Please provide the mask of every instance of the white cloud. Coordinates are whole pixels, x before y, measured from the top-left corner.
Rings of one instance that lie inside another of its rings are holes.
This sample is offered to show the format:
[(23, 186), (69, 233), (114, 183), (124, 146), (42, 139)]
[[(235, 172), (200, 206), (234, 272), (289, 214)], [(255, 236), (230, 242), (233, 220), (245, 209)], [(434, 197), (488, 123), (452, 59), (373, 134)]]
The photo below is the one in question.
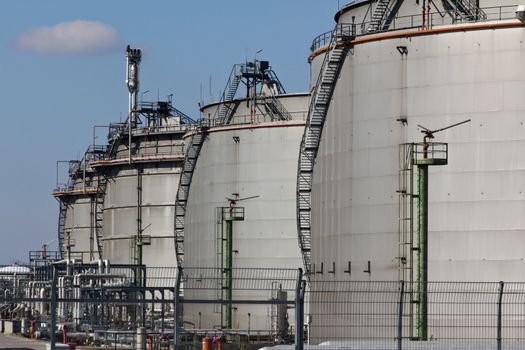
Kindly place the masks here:
[(14, 40), (14, 46), (20, 49), (41, 53), (67, 53), (71, 54), (90, 53), (95, 53), (111, 51), (118, 48), (119, 44), (118, 36), (115, 29), (103, 23), (95, 21), (75, 20), (76, 21), (62, 22), (50, 27), (40, 27), (21, 34)]

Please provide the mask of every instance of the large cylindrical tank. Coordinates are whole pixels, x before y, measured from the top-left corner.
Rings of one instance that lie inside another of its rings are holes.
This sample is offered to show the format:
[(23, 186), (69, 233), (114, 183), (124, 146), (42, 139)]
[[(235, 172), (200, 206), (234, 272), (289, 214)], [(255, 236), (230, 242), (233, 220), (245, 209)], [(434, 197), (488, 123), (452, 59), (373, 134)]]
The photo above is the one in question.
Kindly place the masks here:
[[(387, 32), (367, 32), (370, 24), (365, 17), (370, 1), (352, 3), (335, 16), (339, 24), (356, 24), (357, 37), (352, 43), (341, 71), (326, 118), (314, 170), (312, 200), (312, 261), (316, 270), (315, 279), (326, 280), (386, 281), (415, 280), (417, 249), (417, 190), (412, 191), (414, 204), (405, 196), (403, 182), (409, 181), (410, 173), (402, 170), (403, 153), (399, 151), (403, 144), (423, 141), (422, 127), (435, 130), (469, 119), (470, 123), (436, 133), (433, 141), (448, 143), (448, 165), (429, 166), (428, 222), (428, 280), (433, 281), (519, 281), (525, 266), (525, 254), (521, 248), (525, 243), (525, 224), (521, 217), (525, 207), (525, 194), (522, 183), (524, 160), (520, 151), (525, 142), (524, 112), (525, 70), (523, 63), (525, 30), (515, 14), (515, 1), (481, 1), (480, 5), (487, 18), (472, 16), (469, 20), (451, 19), (452, 14), (435, 2), (444, 16), (429, 16), (423, 22), (421, 7), (412, 1), (405, 1)], [(312, 58), (312, 85), (316, 81), (326, 53), (326, 43), (315, 46)], [(327, 275), (327, 268), (334, 266), (335, 273)], [(413, 222), (413, 229), (402, 225), (407, 221)], [(414, 182), (418, 172), (413, 169)]]
[[(232, 267), (260, 269), (261, 274), (267, 268), (297, 269), (302, 266), (297, 237), (295, 191), (297, 172), (297, 159), (309, 98), (309, 94), (282, 94), (275, 96), (290, 114), (291, 120), (272, 120), (261, 104), (254, 115), (250, 99), (241, 99), (237, 101), (236, 111), (229, 125), (213, 126), (213, 121), (201, 150), (194, 172), (188, 200), (185, 222), (184, 263), (185, 268), (225, 268), (225, 251), (222, 243), (226, 236), (226, 222), (230, 207), (243, 211), (244, 219), (231, 222), (233, 258)], [(236, 329), (247, 329), (250, 321), (252, 329), (271, 330), (270, 306), (244, 305), (234, 305), (232, 327)], [(221, 325), (220, 308), (207, 305), (190, 304), (185, 306), (185, 320), (199, 324), (198, 314), (207, 315), (200, 322), (202, 328), (211, 328)], [(202, 111), (204, 116), (213, 116), (221, 104), (212, 104), (204, 107)], [(268, 280), (267, 290), (259, 292), (259, 296), (250, 297), (269, 299), (274, 281)], [(187, 290), (184, 295), (191, 299), (193, 291)], [(234, 299), (240, 296), (234, 292)], [(212, 291), (209, 297), (215, 298)]]
[[(434, 130), (468, 119), (470, 123), (435, 134), (435, 141), (449, 143), (449, 165), (430, 167), (429, 184), (429, 280), (515, 281), (525, 264), (522, 251), (514, 249), (524, 238), (525, 227), (519, 215), (524, 205), (524, 194), (519, 183), (522, 166), (518, 150), (523, 142), (525, 127), (521, 116), (525, 108), (522, 92), (525, 88), (525, 70), (520, 59), (525, 53), (523, 43), (524, 29), (519, 21), (511, 19), (475, 25), (465, 24), (434, 26), (426, 31), (415, 30), (395, 36), (396, 32), (358, 36), (346, 59), (329, 108), (314, 169), (313, 206), (312, 214), (313, 264), (331, 266), (335, 262), (337, 276), (359, 280), (397, 280), (399, 276), (399, 216), (400, 144), (423, 141), (422, 129), (418, 125)], [(367, 4), (349, 7), (338, 16), (339, 23), (349, 23)], [(325, 54), (319, 53), (312, 60), (313, 78), (317, 76)], [(401, 13), (409, 12), (415, 8), (411, 1), (401, 7)], [(344, 273), (350, 260), (355, 269), (350, 276)], [(493, 1), (481, 1), (481, 7), (502, 5)], [(515, 17), (511, 8), (502, 7), (507, 16)], [(373, 271), (366, 272), (369, 260)]]
[(110, 152), (108, 158), (94, 164), (98, 171), (105, 176), (106, 183), (103, 210), (103, 258), (118, 264), (144, 264), (149, 266), (172, 267), (176, 266), (173, 235), (174, 203), (183, 160), (183, 139), (187, 126), (171, 120), (170, 124), (156, 125), (148, 125), (132, 129), (131, 161), (130, 162), (128, 143), (129, 135), (125, 125), (116, 126), (109, 143)]

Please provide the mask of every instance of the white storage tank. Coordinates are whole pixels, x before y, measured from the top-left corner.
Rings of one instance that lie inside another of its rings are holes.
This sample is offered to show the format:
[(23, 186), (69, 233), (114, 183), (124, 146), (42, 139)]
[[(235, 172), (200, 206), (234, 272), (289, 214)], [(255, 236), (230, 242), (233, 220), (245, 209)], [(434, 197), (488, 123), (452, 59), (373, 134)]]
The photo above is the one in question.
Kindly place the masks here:
[[(448, 143), (448, 165), (429, 166), (428, 221), (428, 281), (475, 281), (479, 282), (520, 281), (525, 264), (525, 224), (521, 217), (525, 207), (525, 193), (522, 182), (524, 163), (520, 150), (525, 145), (524, 96), (525, 86), (524, 45), (525, 29), (516, 16), (517, 1), (480, 1), (478, 7), (462, 10), (446, 7), (450, 2), (440, 1), (424, 12), (415, 1), (398, 2), (400, 6), (388, 21), (374, 22), (373, 14), (378, 11), (377, 2), (359, 1), (348, 4), (336, 16), (340, 31), (348, 33), (342, 45), (348, 47), (326, 116), (314, 166), (311, 200), (311, 247), (312, 279), (324, 281), (416, 281), (418, 198), (411, 203), (406, 195), (420, 195), (415, 188), (410, 189), (410, 175), (417, 176), (417, 171), (402, 171), (404, 155), (399, 149), (403, 144), (423, 141), (424, 128), (435, 130), (470, 119), (468, 123), (436, 133), (433, 141)], [(326, 35), (315, 39), (311, 58), (313, 88), (323, 65), (331, 36)], [(353, 335), (338, 333), (335, 337)]]
[(132, 129), (131, 142), (131, 159), (128, 146), (129, 140), (127, 124), (115, 124), (111, 129), (108, 156), (104, 159), (92, 164), (105, 179), (105, 193), (103, 205), (103, 219), (102, 242), (104, 259), (108, 259), (114, 264), (144, 264), (148, 266), (175, 267), (176, 263), (173, 236), (174, 207), (177, 188), (184, 156), (183, 136), (187, 130), (188, 124), (183, 124), (178, 111), (172, 107), (170, 101), (162, 101), (154, 103), (142, 103), (139, 108), (143, 123)]
[[(523, 253), (516, 249), (525, 229), (519, 214), (523, 206), (524, 195), (519, 181), (522, 166), (518, 151), (524, 140), (522, 92), (525, 88), (525, 69), (519, 60), (525, 52), (522, 44), (524, 32), (522, 23), (515, 19), (515, 7), (499, 1), (480, 1), (480, 8), (499, 6), (497, 10), (486, 9), (487, 21), (482, 23), (458, 23), (454, 25), (432, 25), (424, 31), (419, 29), (366, 34), (358, 32), (345, 61), (328, 110), (315, 166), (312, 200), (313, 240), (312, 260), (318, 271), (321, 263), (330, 267), (336, 262), (336, 277), (360, 280), (399, 280), (399, 199), (400, 144), (423, 141), (420, 125), (433, 130), (469, 119), (470, 123), (438, 133), (435, 140), (449, 143), (448, 166), (430, 167), (429, 188), (429, 278), (433, 280), (510, 281), (518, 279), (519, 272), (524, 266)], [(365, 2), (344, 8), (337, 16), (339, 23), (361, 23), (359, 15), (369, 4)], [(325, 56), (321, 49), (312, 56), (312, 76), (314, 83)], [(415, 9), (413, 2), (405, 2), (400, 10), (400, 16)], [(344, 273), (350, 260), (355, 269), (350, 276)], [(368, 266), (369, 260), (372, 267), (372, 273), (363, 272)]]
[[(284, 93), (281, 88), (262, 77), (258, 77), (257, 93), (250, 95), (256, 88), (249, 88), (247, 97), (228, 99), (202, 107), (202, 113), (210, 127), (202, 147), (193, 173), (186, 211), (184, 233), (184, 268), (227, 268), (227, 248), (223, 243), (226, 238), (227, 222), (229, 217), (236, 216), (231, 223), (232, 237), (232, 258), (230, 262), (232, 268), (251, 268), (264, 270), (269, 268), (298, 269), (302, 265), (297, 240), (295, 190), (297, 171), (297, 156), (310, 94), (294, 94)], [(231, 327), (225, 327), (224, 320), (221, 325), (220, 309), (212, 306), (190, 304), (185, 306), (185, 320), (199, 325), (198, 312), (205, 316), (200, 323), (202, 328), (212, 328), (218, 326), (225, 328), (246, 329), (250, 313), (252, 329), (269, 329), (271, 321), (268, 306), (235, 305)], [(253, 73), (250, 67), (243, 66), (238, 69), (244, 76)], [(223, 107), (228, 106), (234, 112), (228, 115), (220, 115)], [(268, 290), (260, 298), (269, 299), (272, 281), (268, 281)], [(186, 290), (185, 297), (191, 298), (192, 290)], [(262, 61), (263, 67), (268, 62)]]

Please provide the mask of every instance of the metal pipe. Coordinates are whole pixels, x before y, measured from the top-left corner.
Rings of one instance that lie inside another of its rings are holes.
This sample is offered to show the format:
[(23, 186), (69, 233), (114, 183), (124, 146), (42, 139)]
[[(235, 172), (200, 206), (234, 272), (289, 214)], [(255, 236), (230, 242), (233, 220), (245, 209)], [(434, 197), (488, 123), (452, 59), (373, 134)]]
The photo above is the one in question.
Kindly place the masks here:
[(417, 307), (417, 335), (419, 340), (427, 341), (428, 301), (427, 291), (428, 285), (428, 201), (428, 164), (419, 164), (418, 167), (418, 242), (417, 290), (418, 300)]
[(104, 267), (104, 273), (109, 274), (110, 272), (110, 261), (106, 259), (103, 260), (104, 265), (105, 269)]
[(142, 265), (143, 246), (142, 237), (142, 176), (142, 168), (141, 164), (136, 166), (137, 196), (137, 202), (136, 206), (137, 214), (136, 220), (137, 230), (137, 235), (135, 241), (135, 261), (134, 263), (138, 265)]
[(56, 310), (57, 298), (56, 291), (57, 273), (55, 265), (52, 265), (52, 272), (51, 295), (51, 308), (50, 335), (50, 350), (56, 350), (56, 341), (55, 337), (56, 325)]
[(86, 171), (87, 161), (86, 159), (88, 151), (84, 152), (83, 163), (83, 191), (84, 195), (86, 191)]
[(225, 306), (226, 310), (225, 315), (225, 328), (230, 329), (232, 328), (232, 303), (231, 305), (232, 297), (232, 290), (233, 276), (232, 272), (233, 264), (233, 227), (232, 215), (225, 221), (226, 231), (226, 264), (225, 268), (226, 274), (226, 298), (227, 303)]

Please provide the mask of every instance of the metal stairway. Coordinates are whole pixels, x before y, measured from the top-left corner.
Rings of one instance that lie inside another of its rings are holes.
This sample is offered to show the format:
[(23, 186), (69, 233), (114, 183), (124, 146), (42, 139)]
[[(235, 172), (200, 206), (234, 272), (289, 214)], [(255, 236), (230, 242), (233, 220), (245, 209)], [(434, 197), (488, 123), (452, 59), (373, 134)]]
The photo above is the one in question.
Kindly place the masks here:
[(184, 251), (184, 233), (186, 209), (188, 197), (193, 175), (199, 155), (207, 135), (209, 127), (202, 125), (197, 125), (195, 128), (194, 134), (191, 139), (191, 143), (187, 148), (177, 191), (175, 205), (174, 232), (175, 246), (175, 250), (178, 266), (183, 267)]
[(351, 27), (351, 31), (345, 30), (340, 24), (333, 30), (330, 48), (326, 54), (314, 89), (312, 93), (305, 130), (301, 141), (298, 165), (297, 186), (297, 217), (299, 244), (303, 258), (303, 262), (306, 273), (310, 273), (311, 269), (311, 201), (312, 183), (314, 166), (329, 105), (342, 67), (350, 47), (350, 40), (355, 37), (355, 28)]
[(98, 256), (94, 259), (102, 259), (103, 255), (102, 251), (103, 249), (102, 239), (103, 237), (103, 217), (104, 201), (106, 192), (107, 184), (107, 178), (105, 175), (99, 174), (98, 179), (97, 190), (94, 199), (95, 208), (94, 215), (94, 221), (93, 225), (95, 230), (94, 240), (95, 238), (95, 246), (97, 249)]
[(236, 105), (233, 101), (242, 77), (242, 66), (237, 64), (231, 70), (230, 76), (225, 89), (221, 97), (220, 102), (223, 102), (217, 110), (214, 118), (216, 122), (216, 125), (224, 125), (228, 124), (236, 108)]
[(293, 118), (289, 112), (279, 100), (273, 95), (269, 95), (262, 98), (258, 98), (262, 103), (266, 112), (270, 117), (272, 121), (279, 120), (290, 120)]
[(479, 8), (477, 0), (445, 0), (444, 5), (446, 10), (449, 15), (456, 20), (468, 21), (479, 20), (483, 20), (487, 19), (485, 12)]
[(58, 248), (60, 254), (60, 258), (63, 259), (64, 257), (64, 244), (65, 226), (65, 222), (67, 209), (67, 205), (61, 200), (59, 200), (59, 209), (58, 230)]
[(404, 0), (377, 0), (370, 24), (367, 32), (374, 32), (386, 30), (388, 29), (396, 14), (403, 1)]

